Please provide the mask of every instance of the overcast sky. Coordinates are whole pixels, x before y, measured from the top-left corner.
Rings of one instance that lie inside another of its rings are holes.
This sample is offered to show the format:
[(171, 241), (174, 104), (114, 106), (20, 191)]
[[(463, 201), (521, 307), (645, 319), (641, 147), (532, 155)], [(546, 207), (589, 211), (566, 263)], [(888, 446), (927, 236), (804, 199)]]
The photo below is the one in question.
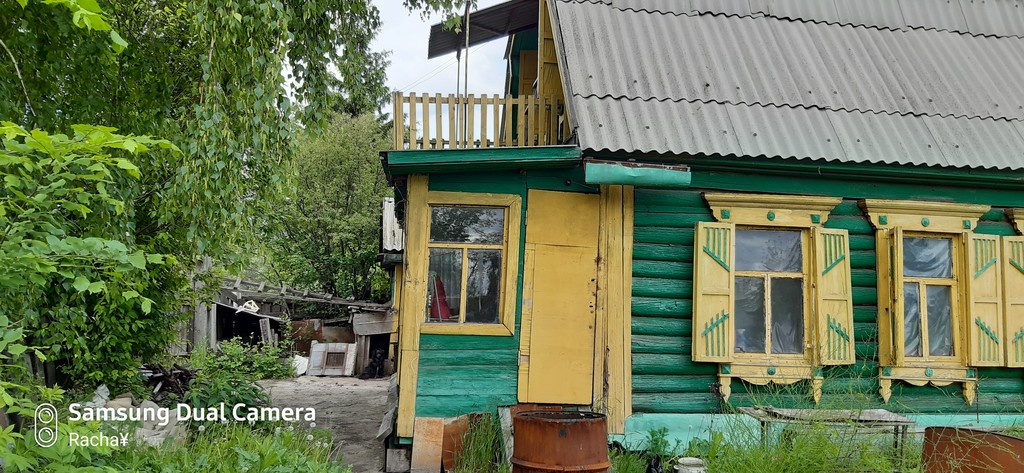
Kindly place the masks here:
[[(428, 60), (427, 54), (430, 26), (443, 20), (438, 16), (423, 21), (418, 13), (411, 13), (402, 6), (401, 0), (373, 0), (380, 10), (383, 25), (381, 30), (372, 44), (374, 49), (380, 51), (391, 51), (390, 65), (387, 71), (387, 86), (392, 90), (421, 93), (456, 93), (457, 66), (454, 53)], [(503, 58), (506, 42), (503, 38), (470, 48), (469, 77), (469, 93), (499, 94), (503, 92), (505, 65)], [(478, 8), (485, 8), (502, 2), (504, 0), (478, 0)]]

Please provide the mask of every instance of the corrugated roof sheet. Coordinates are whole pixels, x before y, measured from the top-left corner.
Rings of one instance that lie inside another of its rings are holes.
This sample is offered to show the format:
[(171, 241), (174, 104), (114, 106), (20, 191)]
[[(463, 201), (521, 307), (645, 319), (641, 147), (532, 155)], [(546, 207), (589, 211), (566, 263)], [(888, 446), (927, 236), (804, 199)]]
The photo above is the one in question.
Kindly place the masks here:
[[(487, 8), (471, 12), (468, 20), (469, 47), (496, 39), (505, 37), (513, 33), (536, 27), (539, 15), (539, 3), (535, 0), (512, 0)], [(457, 32), (453, 30), (445, 30), (444, 23), (432, 24), (428, 44), (428, 59), (454, 52), (458, 49), (466, 47), (466, 40), (462, 32)]]
[[(1024, 38), (988, 37), (925, 29), (894, 30), (784, 19), (777, 15), (818, 16), (873, 13), (838, 0), (667, 1), (607, 0), (603, 3), (557, 0), (556, 7), (560, 46), (580, 144), (584, 149), (675, 154), (728, 154), (986, 168), (1024, 168), (1024, 79)], [(746, 15), (663, 13), (670, 8), (705, 8), (711, 5), (719, 10), (748, 8)]]
[(618, 8), (685, 15), (706, 13), (751, 16), (765, 16), (814, 22), (837, 23), (879, 28), (901, 29), (908, 28), (931, 29), (978, 35), (1013, 36), (1024, 37), (1024, 0), (674, 0), (579, 0), (594, 3), (614, 4)]

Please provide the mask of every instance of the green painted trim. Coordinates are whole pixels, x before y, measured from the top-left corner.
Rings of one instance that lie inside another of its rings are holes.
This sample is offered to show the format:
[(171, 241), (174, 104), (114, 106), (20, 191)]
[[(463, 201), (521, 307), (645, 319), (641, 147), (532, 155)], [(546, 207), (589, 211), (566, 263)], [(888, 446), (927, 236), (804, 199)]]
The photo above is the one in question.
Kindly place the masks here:
[[(626, 419), (624, 435), (609, 436), (609, 440), (616, 440), (631, 449), (646, 449), (648, 433), (661, 428), (668, 429), (668, 445), (679, 445), (684, 450), (693, 439), (709, 440), (712, 432), (722, 434), (725, 440), (731, 442), (756, 442), (760, 437), (760, 424), (751, 417), (741, 414), (634, 414)], [(974, 414), (952, 415), (920, 415), (903, 413), (902, 415), (916, 421), (916, 428), (939, 426), (965, 427), (970, 426), (997, 427), (1011, 427), (1024, 425), (1024, 414)], [(781, 424), (771, 424), (771, 435), (776, 436), (781, 434)]]
[(633, 159), (640, 161), (667, 164), (685, 164), (690, 166), (692, 171), (703, 170), (725, 172), (749, 172), (760, 176), (773, 175), (792, 176), (796, 173), (804, 173), (822, 178), (839, 178), (843, 180), (859, 179), (872, 182), (911, 183), (933, 186), (941, 184), (945, 185), (969, 187), (973, 184), (997, 185), (1012, 189), (1024, 189), (1024, 172), (1019, 171), (931, 167), (902, 164), (840, 163), (808, 160), (744, 157), (712, 155), (664, 156), (633, 154), (624, 156), (620, 153), (595, 153), (587, 152), (585, 156), (601, 159)]
[(409, 437), (398, 437), (396, 442), (400, 445), (412, 445), (413, 441), (413, 438)]
[(688, 188), (691, 182), (691, 173), (687, 170), (658, 167), (640, 167), (626, 163), (588, 162), (585, 165), (585, 179), (587, 184), (603, 184), (626, 185), (666, 188)]
[(543, 146), (539, 147), (526, 147), (420, 150), (403, 150), (382, 152), (385, 170), (390, 176), (419, 173), (457, 172), (466, 171), (484, 171), (571, 167), (579, 164), (581, 155), (579, 148), (572, 146)]

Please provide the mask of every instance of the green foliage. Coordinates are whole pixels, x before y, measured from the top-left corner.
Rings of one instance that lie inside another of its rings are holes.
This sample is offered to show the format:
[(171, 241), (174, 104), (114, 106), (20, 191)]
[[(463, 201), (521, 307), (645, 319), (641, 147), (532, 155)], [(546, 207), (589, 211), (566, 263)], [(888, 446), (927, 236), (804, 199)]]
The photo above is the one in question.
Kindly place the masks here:
[(72, 136), (27, 130), (8, 121), (0, 123), (0, 178), (3, 182), (0, 197), (0, 313), (22, 322), (30, 338), (53, 360), (71, 361), (64, 371), (88, 384), (109, 383), (113, 389), (124, 389), (137, 382), (138, 360), (162, 352), (171, 335), (180, 306), (173, 288), (185, 280), (175, 257), (148, 251), (149, 245), (132, 238), (134, 202), (139, 192), (140, 171), (129, 157), (156, 154), (173, 157), (181, 153), (170, 142), (143, 136), (119, 135), (112, 128), (76, 125)]
[(245, 425), (228, 424), (224, 425), (211, 425), (202, 432), (197, 433), (186, 448), (172, 449), (159, 449), (147, 447), (138, 447), (116, 451), (108, 464), (122, 471), (133, 471), (189, 473), (260, 473), (349, 473), (352, 469), (342, 466), (340, 460), (331, 460), (332, 444), (328, 434), (321, 430), (311, 432), (300, 429), (281, 428), (271, 431), (251, 428)]
[(296, 193), (277, 202), (264, 220), (267, 261), (265, 271), (274, 280), (281, 280), (290, 285), (347, 297), (368, 299), (373, 295), (374, 275), (383, 273), (375, 264), (381, 233), (381, 207), (383, 197), (392, 195), (383, 175), (377, 152), (387, 146), (387, 136), (370, 114), (352, 118), (336, 114), (323, 134), (304, 136), (300, 139), (295, 164)]
[(501, 426), (494, 415), (486, 414), (470, 418), (469, 426), (462, 439), (461, 449), (454, 458), (454, 473), (500, 473), (510, 471), (504, 457), (502, 446), (502, 439)]
[(220, 342), (220, 352), (212, 353), (204, 348), (195, 349), (191, 358), (192, 366), (200, 370), (200, 377), (208, 379), (222, 377), (242, 378), (252, 381), (265, 379), (284, 378), (294, 376), (293, 368), (288, 358), (289, 354), (284, 348), (276, 344), (264, 344), (250, 345), (243, 342), (238, 337), (229, 341)]
[(221, 403), (229, 407), (239, 404), (254, 407), (265, 406), (269, 404), (269, 397), (261, 387), (243, 377), (229, 376), (218, 376), (214, 377), (202, 377), (193, 379), (185, 396), (187, 403), (195, 408), (203, 408), (218, 407)]
[(634, 452), (612, 450), (609, 455), (612, 466), (612, 473), (646, 473), (647, 469), (647, 462), (641, 454)]

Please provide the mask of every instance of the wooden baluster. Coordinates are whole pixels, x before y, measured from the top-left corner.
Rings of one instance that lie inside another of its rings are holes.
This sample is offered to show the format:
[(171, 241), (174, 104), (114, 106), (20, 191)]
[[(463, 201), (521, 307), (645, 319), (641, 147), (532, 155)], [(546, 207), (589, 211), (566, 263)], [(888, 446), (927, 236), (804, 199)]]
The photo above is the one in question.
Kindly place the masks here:
[(513, 108), (511, 96), (506, 95), (504, 98), (504, 108), (503, 112), (504, 118), (503, 146), (512, 146), (512, 137), (513, 133), (512, 129), (513, 117)]
[(559, 144), (558, 137), (557, 105), (557, 100), (553, 97), (549, 101), (548, 118), (549, 127), (548, 125), (549, 146)]
[(493, 139), (493, 145), (496, 147), (500, 146), (499, 142), (500, 132), (500, 110), (499, 97), (496, 93), (492, 97), (493, 111), (493, 127), (492, 131)]
[(456, 121), (456, 117), (458, 113), (456, 99), (452, 94), (449, 94), (447, 100), (447, 104), (449, 119), (449, 146), (452, 150), (458, 147), (458, 137)]
[(423, 140), (422, 145), (423, 149), (431, 149), (432, 147), (430, 133), (430, 119), (429, 108), (430, 100), (428, 94), (424, 93), (421, 97), (422, 105), (422, 118)]
[(517, 99), (517, 111), (518, 119), (517, 128), (518, 132), (517, 135), (516, 146), (525, 146), (527, 129), (526, 125), (527, 121), (527, 108), (526, 110), (527, 101), (525, 96), (521, 95)]
[(443, 141), (442, 112), (442, 99), (440, 94), (435, 94), (434, 100), (436, 119), (435, 123), (436, 145), (436, 149), (443, 149), (444, 145)]
[(409, 129), (410, 149), (419, 149), (419, 142), (417, 134), (417, 127), (416, 123), (417, 119), (416, 107), (417, 101), (417, 97), (416, 93), (409, 93)]
[(533, 94), (528, 95), (527, 118), (527, 140), (525, 146), (534, 146), (535, 137), (535, 133), (537, 126), (536, 99)]
[(403, 95), (397, 91), (392, 98), (393, 104), (394, 134), (394, 143), (395, 149), (404, 149), (403, 136), (404, 124), (403, 105)]
[(466, 131), (465, 144), (466, 142), (466, 148), (475, 148), (475, 134), (474, 123), (476, 103), (476, 99), (474, 98), (474, 94), (469, 94), (466, 99), (467, 103), (466, 107), (467, 113), (467, 123), (464, 128)]
[(479, 148), (484, 148), (488, 147), (487, 142), (487, 132), (488, 108), (487, 110), (488, 98), (484, 93), (480, 98), (480, 134), (479, 138), (480, 144)]

